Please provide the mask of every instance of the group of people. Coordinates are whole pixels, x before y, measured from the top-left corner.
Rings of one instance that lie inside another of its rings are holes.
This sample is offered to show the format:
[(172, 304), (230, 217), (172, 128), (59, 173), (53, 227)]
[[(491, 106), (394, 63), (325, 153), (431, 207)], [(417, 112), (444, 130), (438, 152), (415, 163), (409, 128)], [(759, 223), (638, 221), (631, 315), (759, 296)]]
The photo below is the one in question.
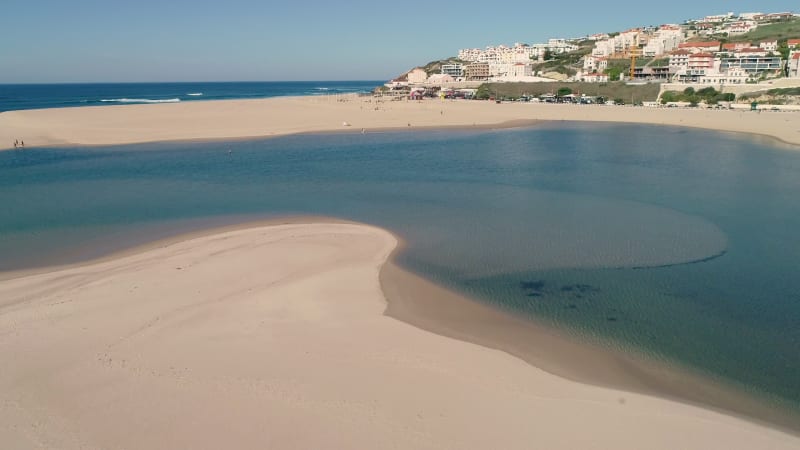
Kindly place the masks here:
[(15, 140), (14, 143), (14, 148), (24, 148), (25, 146), (24, 141), (22, 140)]

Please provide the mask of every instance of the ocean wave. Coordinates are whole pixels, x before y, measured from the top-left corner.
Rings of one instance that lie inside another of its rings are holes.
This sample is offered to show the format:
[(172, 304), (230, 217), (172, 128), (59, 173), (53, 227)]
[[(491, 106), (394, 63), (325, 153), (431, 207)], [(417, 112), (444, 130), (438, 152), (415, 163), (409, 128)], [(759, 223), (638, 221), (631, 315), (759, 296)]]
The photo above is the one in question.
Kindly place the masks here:
[(327, 91), (331, 89), (327, 87), (317, 87), (313, 89), (321, 91)]
[(166, 99), (146, 99), (124, 98), (120, 98), (118, 99), (101, 99), (100, 102), (105, 102), (128, 103), (175, 103), (180, 102), (180, 98)]
[(201, 96), (204, 94), (202, 93), (188, 93), (185, 95), (190, 96)]

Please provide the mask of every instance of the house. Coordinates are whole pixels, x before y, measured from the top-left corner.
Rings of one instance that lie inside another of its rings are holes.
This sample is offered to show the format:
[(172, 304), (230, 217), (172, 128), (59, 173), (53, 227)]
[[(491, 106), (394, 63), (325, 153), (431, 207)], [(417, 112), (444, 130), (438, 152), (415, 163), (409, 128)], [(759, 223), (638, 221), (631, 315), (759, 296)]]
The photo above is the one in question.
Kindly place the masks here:
[(759, 43), (759, 48), (761, 48), (767, 51), (768, 52), (773, 52), (777, 51), (778, 47), (778, 43), (777, 39), (772, 41), (763, 41)]
[(516, 63), (511, 66), (511, 69), (509, 75), (513, 78), (519, 78), (532, 76), (532, 65), (530, 64)]
[(747, 42), (739, 42), (735, 43), (726, 43), (722, 45), (722, 51), (728, 53), (733, 53), (742, 49), (751, 47), (751, 44)]
[(757, 21), (741, 21), (739, 22), (734, 22), (727, 26), (724, 30), (731, 36), (744, 34), (754, 30), (758, 27)]
[(608, 64), (607, 58), (601, 57), (596, 57), (591, 55), (587, 55), (584, 59), (584, 63), (583, 67), (585, 71), (589, 73), (594, 72), (603, 72), (607, 68)]
[(736, 51), (732, 54), (736, 57), (765, 57), (769, 53), (767, 50), (757, 47), (749, 47), (747, 48), (743, 48)]
[(787, 42), (787, 46), (791, 49), (800, 49), (800, 39), (788, 39)]
[(407, 79), (410, 84), (418, 84), (423, 83), (427, 80), (428, 76), (424, 69), (420, 68), (415, 68), (407, 74)]

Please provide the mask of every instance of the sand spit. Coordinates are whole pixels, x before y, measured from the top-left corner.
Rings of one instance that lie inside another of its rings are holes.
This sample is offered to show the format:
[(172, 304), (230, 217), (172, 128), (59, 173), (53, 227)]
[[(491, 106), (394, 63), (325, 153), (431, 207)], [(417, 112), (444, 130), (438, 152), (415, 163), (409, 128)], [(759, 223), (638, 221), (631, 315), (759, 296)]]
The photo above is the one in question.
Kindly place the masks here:
[(342, 222), (261, 226), (202, 236), (94, 263), (0, 281), (0, 354), (5, 363), (0, 375), (0, 442), (4, 448), (110, 449), (240, 448), (619, 448), (788, 449), (800, 446), (798, 438), (733, 417), (672, 401), (577, 383), (550, 374), (506, 353), (427, 332), (385, 315), (386, 304), (378, 273), (398, 242), (390, 233), (373, 227)]
[(542, 121), (578, 121), (634, 123), (683, 126), (768, 136), (790, 144), (800, 145), (799, 113), (785, 112), (757, 112), (737, 110), (719, 110), (592, 105), (541, 104), (514, 102), (498, 104), (493, 102), (456, 100), (392, 101), (388, 99), (346, 95), (342, 96), (290, 97), (261, 99), (208, 101), (11, 111), (0, 113), (0, 148), (13, 148), (14, 140), (23, 139), (27, 147), (61, 145), (108, 145), (163, 141), (240, 139), (265, 137), (308, 132), (332, 132), (336, 131), (367, 132), (376, 130), (462, 127), (483, 128), (515, 126)]

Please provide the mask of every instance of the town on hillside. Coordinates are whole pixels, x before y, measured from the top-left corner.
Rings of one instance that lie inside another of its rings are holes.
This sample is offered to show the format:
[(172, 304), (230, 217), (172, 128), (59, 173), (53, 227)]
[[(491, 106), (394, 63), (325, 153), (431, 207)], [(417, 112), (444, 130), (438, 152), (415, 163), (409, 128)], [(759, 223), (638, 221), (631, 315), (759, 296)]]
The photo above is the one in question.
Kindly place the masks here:
[[(729, 13), (687, 20), (683, 23), (639, 27), (620, 32), (588, 35), (580, 38), (550, 38), (547, 43), (505, 45), (460, 49), (455, 57), (414, 68), (383, 86), (382, 91), (417, 98), (422, 96), (475, 97), (486, 83), (533, 83), (537, 82), (592, 83), (660, 84), (659, 99), (667, 92), (692, 92), (710, 87), (715, 93), (730, 92), (734, 96), (758, 90), (766, 86), (773, 87), (772, 92), (800, 95), (800, 14), (791, 12), (769, 13)], [(680, 95), (668, 95), (667, 100), (680, 100)], [(492, 96), (484, 88), (483, 97)]]

